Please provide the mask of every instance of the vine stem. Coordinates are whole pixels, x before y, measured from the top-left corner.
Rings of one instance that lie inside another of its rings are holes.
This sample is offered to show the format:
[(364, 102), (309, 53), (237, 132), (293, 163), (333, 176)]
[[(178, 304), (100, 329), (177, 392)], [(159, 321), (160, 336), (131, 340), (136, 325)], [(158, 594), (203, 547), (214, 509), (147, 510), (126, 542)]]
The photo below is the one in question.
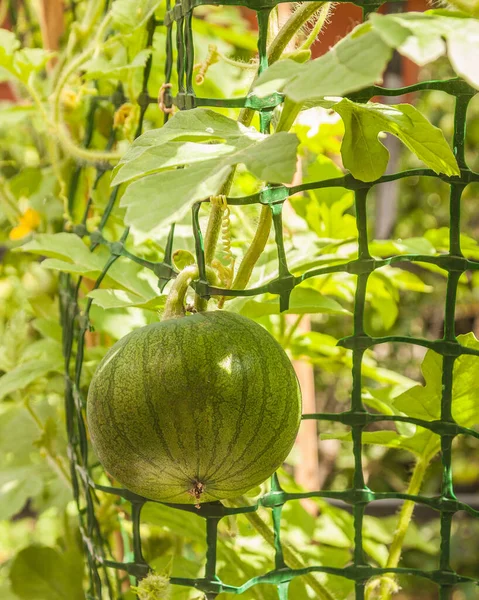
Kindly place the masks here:
[[(84, 50), (76, 59), (71, 61), (60, 73), (52, 97), (52, 103), (53, 109), (51, 117), (45, 107), (42, 100), (33, 83), (32, 76), (27, 83), (23, 82), (25, 87), (51, 131), (52, 137), (56, 138), (67, 154), (80, 160), (88, 162), (106, 162), (119, 160), (123, 154), (117, 152), (108, 152), (89, 150), (77, 145), (70, 137), (63, 122), (61, 104), (61, 94), (71, 75), (77, 70), (100, 49), (102, 40), (111, 23), (112, 15), (108, 12), (99, 26), (91, 47)], [(120, 35), (115, 35), (109, 39), (107, 44), (102, 45), (105, 47), (118, 39)], [(51, 156), (54, 167), (57, 161), (55, 156)], [(63, 189), (62, 178), (58, 178)], [(50, 156), (52, 147), (48, 147)]]
[[(176, 277), (168, 294), (161, 321), (170, 319), (185, 317), (185, 310), (184, 303), (188, 288), (191, 282), (199, 277), (199, 270), (197, 265), (190, 265), (182, 270)], [(215, 284), (219, 284), (217, 273), (213, 268), (207, 266), (206, 271), (207, 277), (209, 281)]]
[[(52, 97), (53, 109), (53, 123), (57, 137), (67, 154), (88, 162), (105, 162), (119, 160), (123, 154), (118, 152), (106, 152), (86, 149), (81, 147), (74, 143), (66, 131), (63, 123), (61, 105), (61, 94), (68, 81), (72, 74), (76, 71), (99, 50), (101, 42), (111, 24), (112, 16), (109, 12), (100, 24), (92, 45), (81, 53), (76, 59), (72, 60), (60, 74)], [(113, 36), (108, 43), (116, 40), (119, 36)]]
[[(315, 14), (319, 13), (318, 19), (324, 24), (330, 9), (330, 3), (324, 2), (309, 2), (301, 5), (291, 16), (280, 30), (268, 49), (268, 64), (271, 65), (279, 59), (289, 43), (297, 33)], [(272, 212), (270, 207), (263, 205), (261, 211), (259, 221), (254, 237), (242, 260), (235, 278), (232, 284), (232, 289), (244, 289), (250, 279), (254, 266), (264, 250), (271, 230), (272, 220)], [(172, 287), (166, 303), (162, 319), (184, 317), (183, 302), (188, 286), (198, 275), (198, 269), (194, 272), (195, 267), (189, 267), (181, 272)], [(220, 231), (223, 211), (220, 205), (216, 203), (212, 203), (205, 239), (205, 262), (207, 269), (213, 260)], [(242, 109), (238, 118), (238, 122), (244, 125), (250, 125), (255, 111), (251, 109)], [(219, 194), (227, 196), (231, 189), (235, 173), (233, 167)], [(196, 295), (195, 306), (197, 310), (204, 311), (207, 307), (207, 301)], [(289, 120), (283, 124), (289, 127), (293, 124)], [(277, 131), (285, 130), (280, 126)]]
[[(270, 65), (279, 60), (287, 45), (296, 34), (315, 14), (319, 13), (318, 21), (323, 25), (326, 20), (330, 10), (330, 3), (324, 2), (303, 3), (291, 16), (280, 30), (268, 49), (268, 64)], [(257, 228), (255, 235), (249, 247), (242, 260), (232, 285), (232, 289), (244, 289), (248, 283), (255, 265), (264, 250), (271, 230), (272, 220), (272, 212), (269, 206), (263, 205), (261, 211)], [(291, 113), (292, 118), (281, 120), (275, 132), (289, 130), (301, 108), (297, 106)], [(250, 125), (255, 111), (248, 108), (241, 110), (238, 121), (245, 125)], [(231, 188), (234, 175), (234, 170), (225, 184), (221, 193), (228, 195)]]
[[(268, 49), (268, 65), (271, 65), (279, 60), (291, 40), (297, 33), (316, 13), (320, 13), (320, 19), (324, 24), (331, 7), (331, 3), (327, 2), (306, 2), (301, 5), (296, 10), (282, 27), (275, 38), (271, 43)], [(254, 109), (244, 108), (240, 112), (238, 121), (246, 126), (250, 125), (255, 113)], [(248, 91), (251, 92), (252, 88)]]
[(185, 317), (184, 300), (190, 283), (199, 276), (199, 270), (197, 265), (191, 265), (182, 270), (175, 279), (167, 298), (164, 311), (161, 320), (164, 321), (170, 319)]
[[(256, 512), (252, 513), (243, 513), (244, 516), (255, 529), (271, 547), (275, 548), (274, 535), (270, 528)], [(321, 582), (316, 579), (311, 572), (303, 576), (304, 581), (317, 595), (318, 600), (336, 600), (336, 598)], [(299, 556), (297, 552), (286, 542), (282, 542), (281, 545), (284, 559), (289, 567), (296, 570), (308, 567)], [(233, 500), (224, 500), (222, 501), (225, 506), (238, 507), (248, 504), (247, 498), (241, 497)]]
[[(414, 501), (406, 500), (403, 504), (399, 514), (397, 526), (390, 548), (386, 568), (395, 568), (398, 566), (404, 541), (409, 525), (411, 521), (415, 505)], [(425, 475), (430, 462), (429, 457), (421, 457), (417, 461), (412, 474), (407, 491), (408, 495), (416, 495), (420, 492)], [(377, 585), (379, 581), (379, 600), (390, 600), (394, 589), (394, 579), (390, 576), (381, 577), (368, 587), (366, 596), (367, 600), (371, 600), (374, 596), (374, 592), (377, 591)]]
[(261, 255), (266, 245), (270, 233), (272, 222), (272, 212), (269, 206), (263, 205), (261, 209), (258, 225), (253, 239), (240, 264), (232, 285), (232, 289), (244, 289), (250, 279), (254, 266)]

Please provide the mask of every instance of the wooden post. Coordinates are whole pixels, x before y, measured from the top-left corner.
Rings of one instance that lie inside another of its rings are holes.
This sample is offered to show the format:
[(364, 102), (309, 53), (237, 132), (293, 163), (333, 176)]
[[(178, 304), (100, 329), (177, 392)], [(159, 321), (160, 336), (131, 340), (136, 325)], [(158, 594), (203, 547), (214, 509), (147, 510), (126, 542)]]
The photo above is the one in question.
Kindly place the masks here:
[[(304, 420), (301, 424), (300, 431), (296, 443), (301, 458), (295, 469), (295, 481), (309, 491), (318, 490), (320, 486), (319, 451), (317, 424), (317, 420)], [(303, 404), (303, 414), (316, 413), (316, 405), (314, 372), (312, 364), (305, 360), (294, 360), (293, 364), (301, 387)], [(301, 501), (305, 509), (312, 514), (317, 514), (317, 507), (314, 501), (306, 499)], [(309, 316), (304, 316), (298, 329), (301, 333), (311, 331), (311, 324)], [(296, 320), (296, 315), (288, 315), (287, 320), (290, 324)]]
[(64, 7), (63, 0), (42, 0), (39, 9), (39, 18), (42, 37), (44, 49), (52, 51), (58, 51), (60, 39), (64, 31)]

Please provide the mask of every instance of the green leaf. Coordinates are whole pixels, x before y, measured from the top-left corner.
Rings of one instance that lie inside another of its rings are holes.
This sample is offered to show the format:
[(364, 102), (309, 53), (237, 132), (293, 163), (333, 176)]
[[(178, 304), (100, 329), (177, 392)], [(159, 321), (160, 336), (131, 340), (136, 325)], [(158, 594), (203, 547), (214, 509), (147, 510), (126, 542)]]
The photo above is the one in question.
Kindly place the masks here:
[(373, 256), (382, 257), (387, 257), (399, 254), (413, 254), (434, 255), (436, 250), (432, 243), (428, 239), (420, 237), (414, 237), (403, 240), (374, 240), (369, 243), (369, 250)]
[(61, 325), (55, 320), (43, 318), (36, 318), (32, 323), (33, 328), (40, 333), (43, 337), (48, 338), (61, 342), (62, 338), (62, 332)]
[(113, 4), (111, 10), (112, 17), (115, 28), (121, 32), (128, 34), (145, 25), (146, 23), (160, 5), (162, 0), (116, 0)]
[(24, 389), (39, 378), (44, 376), (53, 371), (62, 372), (63, 365), (61, 360), (55, 357), (23, 363), (19, 365), (7, 373), (0, 377), (0, 400), (14, 392)]
[[(398, 397), (394, 402), (397, 409), (410, 416), (426, 420), (440, 419), (442, 383), (442, 357), (431, 350), (426, 353), (421, 369), (426, 385), (417, 385)], [(479, 421), (479, 405), (477, 401), (477, 370), (479, 366), (479, 357), (471, 355), (462, 355), (454, 362), (452, 400), (452, 413), (455, 420), (461, 425), (467, 427), (474, 427)], [(466, 347), (479, 350), (479, 342), (472, 333), (458, 336), (458, 341)]]
[(166, 296), (154, 296), (148, 299), (140, 296), (134, 293), (121, 290), (111, 289), (97, 289), (88, 294), (89, 297), (94, 299), (94, 303), (104, 309), (111, 309), (133, 307), (137, 307), (156, 311), (163, 308), (166, 300)]
[(4, 29), (0, 29), (0, 81), (7, 81), (13, 79), (17, 79), (26, 85), (31, 74), (42, 70), (53, 55), (52, 53), (39, 48), (28, 48), (20, 49), (20, 43), (13, 33)]
[(360, 104), (344, 99), (332, 108), (341, 116), (345, 125), (345, 133), (341, 149), (344, 166), (349, 169), (355, 178), (365, 181), (373, 181), (383, 175), (386, 170), (389, 158), (389, 153), (385, 146), (378, 139), (380, 132), (387, 132), (396, 136), (429, 167), (437, 173), (444, 173), (448, 175), (461, 175), (453, 154), (447, 143), (441, 130), (431, 125), (427, 119), (412, 106), (408, 104), (392, 105), (388, 106), (374, 103)]
[(464, 14), (444, 11), (440, 13), (431, 11), (427, 13), (411, 13), (389, 15), (371, 14), (370, 19), (376, 32), (382, 37), (383, 41), (393, 40), (399, 52), (420, 65), (424, 65), (447, 53), (453, 67), (457, 74), (475, 87), (479, 88), (479, 65), (475, 58), (479, 53), (479, 20), (464, 18)]
[(291, 60), (278, 61), (259, 76), (254, 85), (255, 94), (265, 97), (275, 91), (283, 92), (288, 98), (297, 103), (308, 104), (321, 100), (325, 96), (342, 96), (373, 84), (380, 80), (388, 62), (392, 55), (392, 46), (380, 34), (373, 30), (370, 24), (362, 24), (357, 27), (324, 55), (308, 63), (299, 64)]
[(151, 50), (143, 50), (138, 53), (130, 63), (128, 60), (127, 51), (123, 46), (119, 46), (110, 59), (100, 56), (89, 61), (85, 66), (85, 72), (82, 77), (87, 80), (106, 78), (116, 79), (116, 80), (126, 78), (129, 72), (143, 68), (151, 54)]
[[(2, 103), (0, 113), (0, 127), (11, 127), (21, 123), (26, 120), (30, 120), (36, 115), (36, 107), (27, 105), (25, 106), (9, 106)], [(12, 178), (10, 182), (14, 179)]]
[(234, 166), (242, 162), (253, 175), (262, 180), (277, 183), (287, 183), (292, 180), (296, 169), (296, 156), (298, 140), (294, 134), (282, 133), (266, 136), (231, 119), (210, 110), (199, 108), (178, 113), (161, 129), (148, 132), (134, 142), (117, 168), (112, 185), (133, 181), (126, 190), (119, 205), (126, 208), (125, 222), (140, 232), (151, 233), (183, 218), (194, 202), (218, 194), (226, 178)]
[(66, 259), (72, 262), (92, 266), (92, 268), (97, 266), (96, 256), (92, 254), (80, 237), (72, 233), (57, 233), (55, 234), (40, 234), (36, 236), (31, 240), (20, 247), (15, 249), (16, 252), (29, 252), (47, 257), (65, 260)]
[[(321, 57), (300, 66), (290, 59), (275, 63), (259, 76), (254, 85), (255, 93), (263, 97), (276, 91), (282, 92), (293, 102), (309, 105), (324, 103), (324, 96), (342, 96), (375, 84), (380, 81), (394, 49), (420, 65), (430, 62), (447, 52), (456, 73), (475, 87), (479, 87), (479, 64), (475, 58), (479, 52), (479, 21), (475, 19), (464, 19), (462, 14), (452, 13), (437, 15), (432, 10), (430, 14), (416, 13), (381, 15), (377, 13), (371, 14), (368, 22), (359, 26)], [(446, 39), (445, 45), (442, 38)]]
[(0, 520), (6, 520), (10, 518), (21, 510), (29, 498), (34, 497), (41, 492), (43, 485), (42, 479), (38, 474), (38, 467), (28, 466), (21, 467), (18, 466), (0, 470)]
[(12, 75), (16, 75), (14, 64), (14, 54), (20, 48), (20, 43), (16, 38), (15, 34), (5, 29), (0, 29), (0, 81), (4, 81), (10, 79)]
[[(442, 357), (430, 349), (426, 354), (421, 369), (426, 385), (415, 385), (395, 398), (392, 405), (394, 412), (399, 412), (410, 417), (430, 421), (440, 419), (441, 413), (442, 385)], [(477, 371), (479, 367), (479, 357), (471, 355), (462, 355), (454, 362), (452, 396), (452, 414), (457, 423), (465, 427), (475, 427), (479, 421), (479, 405), (477, 401)], [(376, 444), (388, 447), (404, 449), (430, 460), (440, 449), (440, 437), (433, 432), (417, 426), (409, 435), (400, 435), (395, 431), (385, 431), (365, 432), (362, 439), (365, 444)], [(479, 350), (479, 342), (472, 333), (458, 336), (458, 341), (466, 347)], [(345, 434), (322, 434), (322, 438), (339, 438), (345, 441), (352, 441), (351, 433)]]
[[(325, 296), (311, 287), (297, 287), (293, 289), (290, 298), (290, 308), (282, 314), (297, 314), (295, 315), (320, 313), (331, 314), (342, 314), (347, 315), (352, 314), (333, 299)], [(264, 300), (246, 299), (242, 305), (238, 304), (236, 308), (240, 307), (238, 312), (243, 315), (253, 319), (268, 315), (279, 314), (279, 302), (277, 296), (272, 299)]]
[(177, 535), (179, 535), (193, 541), (203, 547), (206, 542), (204, 524), (203, 519), (190, 512), (180, 510), (164, 505), (150, 502), (146, 502), (142, 511), (142, 521), (146, 523), (157, 525)]
[(479, 0), (449, 0), (449, 4), (450, 4), (465, 13), (476, 18), (479, 18)]
[[(69, 233), (58, 233), (56, 234), (38, 234), (30, 241), (16, 249), (16, 251), (24, 251), (43, 256), (50, 257), (42, 263), (42, 267), (85, 276), (95, 280), (102, 272), (111, 254), (105, 246), (98, 247), (95, 252), (91, 252), (88, 247), (77, 235)], [(149, 283), (138, 276), (143, 267), (121, 256), (110, 268), (104, 281), (106, 285), (113, 283), (127, 290), (144, 298), (149, 299), (156, 295)]]
[(81, 566), (77, 564), (72, 565), (66, 561), (63, 555), (52, 548), (32, 545), (22, 550), (15, 558), (11, 567), (10, 576), (13, 592), (23, 600), (81, 600), (84, 596), (79, 578), (81, 571)]
[(191, 166), (186, 168), (162, 172), (154, 175), (150, 175), (130, 184), (121, 200), (120, 206), (126, 208), (125, 223), (141, 232), (153, 234), (158, 230), (163, 229), (172, 223), (182, 219), (195, 201), (207, 198), (218, 193), (230, 171), (230, 167), (218, 168), (218, 160), (202, 162), (196, 167)]
[[(33, 447), (33, 442), (38, 435), (38, 427), (28, 413), (23, 404), (15, 402), (4, 402), (0, 404), (0, 458), (6, 458), (8, 454), (14, 450), (14, 464), (18, 466), (23, 466), (30, 463), (30, 457)], [(11, 467), (11, 459), (9, 456), (8, 463)]]

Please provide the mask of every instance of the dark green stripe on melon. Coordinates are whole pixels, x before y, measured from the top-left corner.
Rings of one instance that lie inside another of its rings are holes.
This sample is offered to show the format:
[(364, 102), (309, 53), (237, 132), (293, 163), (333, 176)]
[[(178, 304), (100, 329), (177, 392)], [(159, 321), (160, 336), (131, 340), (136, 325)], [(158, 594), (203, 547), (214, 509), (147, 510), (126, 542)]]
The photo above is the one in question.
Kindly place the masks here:
[(131, 491), (154, 500), (182, 503), (195, 503), (238, 496), (267, 479), (283, 463), (294, 442), (301, 418), (301, 398), (297, 378), (288, 357), (271, 335), (257, 323), (233, 313), (215, 311), (156, 323), (134, 331), (115, 344), (101, 361), (90, 386), (87, 408), (87, 417), (93, 445), (101, 462), (109, 473)]

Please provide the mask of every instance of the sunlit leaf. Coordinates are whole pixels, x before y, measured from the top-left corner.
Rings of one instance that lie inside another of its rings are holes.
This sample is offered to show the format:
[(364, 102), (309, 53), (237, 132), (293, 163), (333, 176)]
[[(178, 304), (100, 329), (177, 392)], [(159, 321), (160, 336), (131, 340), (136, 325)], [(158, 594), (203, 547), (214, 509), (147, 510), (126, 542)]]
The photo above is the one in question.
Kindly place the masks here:
[(382, 37), (383, 41), (394, 40), (399, 52), (420, 65), (424, 65), (447, 53), (453, 67), (458, 75), (475, 87), (479, 87), (479, 64), (475, 58), (479, 52), (479, 19), (468, 19), (459, 13), (442, 11), (438, 12), (431, 11), (427, 14), (411, 12), (406, 14), (392, 14), (386, 15), (372, 14), (370, 18), (375, 31)]
[(381, 132), (391, 133), (397, 137), (429, 167), (437, 173), (444, 173), (448, 175), (459, 175), (460, 172), (453, 154), (447, 143), (441, 130), (433, 125), (411, 105), (407, 104), (392, 105), (388, 106), (374, 103), (360, 104), (344, 99), (332, 108), (339, 113), (345, 124), (345, 133), (341, 149), (341, 153), (345, 167), (349, 169), (354, 177), (363, 181), (373, 181), (385, 173), (388, 164), (389, 153), (385, 146), (377, 139)]
[(260, 96), (266, 96), (276, 91), (282, 92), (294, 102), (311, 104), (328, 96), (342, 96), (378, 82), (381, 78), (392, 53), (392, 46), (366, 23), (358, 26), (353, 31), (334, 46), (324, 55), (310, 62), (301, 65), (291, 60), (279, 61), (266, 70), (255, 82), (255, 93)]
[(151, 232), (161, 229), (183, 217), (195, 201), (202, 200), (219, 193), (223, 184), (234, 166), (241, 163), (254, 175), (262, 180), (277, 183), (287, 183), (291, 181), (296, 170), (296, 155), (298, 140), (294, 134), (282, 133), (267, 136), (213, 111), (199, 108), (178, 113), (163, 128), (146, 133), (135, 141), (116, 169), (113, 185), (133, 181), (127, 188), (119, 204), (126, 208), (125, 222), (143, 232)]
[(62, 554), (52, 548), (41, 546), (29, 546), (21, 551), (15, 558), (11, 567), (10, 576), (13, 592), (23, 600), (80, 600), (85, 597), (81, 585), (81, 568), (79, 564), (71, 565), (65, 560)]

